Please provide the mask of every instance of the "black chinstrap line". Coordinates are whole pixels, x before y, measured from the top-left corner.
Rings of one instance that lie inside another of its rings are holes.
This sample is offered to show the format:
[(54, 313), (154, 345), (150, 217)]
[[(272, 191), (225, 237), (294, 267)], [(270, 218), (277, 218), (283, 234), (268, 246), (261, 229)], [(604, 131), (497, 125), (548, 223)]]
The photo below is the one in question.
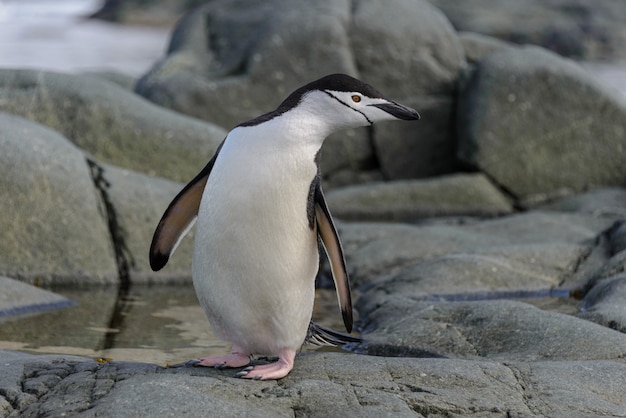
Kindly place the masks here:
[(331, 97), (333, 98), (343, 105), (356, 112), (361, 114), (367, 121), (370, 124), (368, 125), (373, 125), (373, 122), (362, 112), (356, 109), (355, 109), (348, 104), (344, 102), (329, 92), (327, 91), (323, 91)]

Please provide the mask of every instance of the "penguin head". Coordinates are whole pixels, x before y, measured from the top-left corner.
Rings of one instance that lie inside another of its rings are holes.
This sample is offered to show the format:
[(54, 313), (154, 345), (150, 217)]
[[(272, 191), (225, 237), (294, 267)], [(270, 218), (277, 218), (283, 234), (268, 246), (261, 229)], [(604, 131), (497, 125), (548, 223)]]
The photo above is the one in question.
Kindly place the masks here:
[(343, 74), (331, 74), (308, 84), (295, 91), (280, 105), (278, 110), (298, 108), (318, 117), (326, 123), (332, 130), (350, 127), (367, 126), (377, 122), (391, 120), (417, 120), (421, 118), (416, 110), (400, 104), (386, 97), (370, 85), (350, 76)]

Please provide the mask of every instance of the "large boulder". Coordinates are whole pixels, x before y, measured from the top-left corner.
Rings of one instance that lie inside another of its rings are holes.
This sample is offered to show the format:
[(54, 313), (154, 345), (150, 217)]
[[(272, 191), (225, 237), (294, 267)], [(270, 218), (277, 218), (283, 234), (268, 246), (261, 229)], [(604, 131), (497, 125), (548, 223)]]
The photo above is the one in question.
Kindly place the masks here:
[(213, 125), (159, 107), (116, 84), (93, 76), (70, 75), (31, 70), (0, 70), (0, 111), (15, 114), (47, 126), (57, 131), (99, 160), (145, 173), (187, 182), (206, 164), (225, 135), (225, 131)]
[(460, 70), (465, 65), (463, 50), (457, 35), (448, 21), (439, 11), (422, 1), (408, 0), (383, 1), (379, 0), (359, 0), (355, 4), (350, 31), (350, 45), (360, 76), (388, 95), (418, 109), (423, 117), (419, 124), (401, 123), (388, 123), (374, 128), (374, 141), (383, 174), (389, 179), (426, 177), (432, 175), (450, 172), (454, 166), (453, 112), (456, 83)]
[[(275, 0), (260, 3), (249, 0), (218, 0), (199, 8), (181, 20), (172, 37), (167, 56), (139, 81), (136, 91), (145, 97), (166, 107), (231, 128), (237, 124), (273, 109), (295, 88), (329, 73), (342, 72), (362, 78), (393, 98), (413, 106), (428, 115), (417, 125), (410, 124), (382, 125), (369, 133), (363, 128), (352, 135), (371, 145), (367, 152), (347, 153), (341, 162), (326, 168), (322, 159), (323, 173), (342, 168), (356, 170), (371, 169), (372, 161), (378, 161), (386, 178), (408, 178), (452, 171), (453, 162), (452, 101), (458, 73), (465, 63), (462, 47), (451, 25), (439, 11), (423, 0), (395, 0), (391, 2), (379, 0), (298, 2)], [(326, 155), (335, 155), (345, 134), (329, 138), (324, 147)], [(370, 134), (379, 155), (374, 156)]]
[(118, 282), (118, 271), (110, 233), (102, 202), (96, 188), (84, 155), (77, 147), (56, 132), (16, 116), (0, 113), (0, 173), (0, 188), (4, 197), (0, 202), (0, 228), (2, 235), (0, 242), (0, 274), (30, 282), (47, 283), (86, 284)]
[(611, 0), (598, 0), (591, 2), (576, 0), (514, 0), (494, 2), (490, 0), (467, 0), (460, 2), (456, 0), (428, 0), (434, 5), (442, 10), (458, 30), (475, 32), (522, 44), (530, 43), (543, 46), (562, 55), (590, 60), (626, 59), (626, 52), (623, 46), (626, 41), (626, 34), (623, 23), (626, 19), (626, 11), (622, 3)]
[(130, 282), (134, 284), (144, 283), (178, 283), (191, 281), (191, 259), (193, 248), (193, 229), (181, 243), (165, 268), (158, 272), (153, 272), (148, 263), (149, 249), (154, 231), (161, 217), (171, 201), (183, 187), (183, 184), (105, 164), (100, 166), (103, 186), (103, 193), (107, 198), (117, 229), (114, 234), (115, 245), (122, 260), (124, 268)]
[(626, 175), (626, 103), (622, 97), (604, 88), (573, 62), (536, 47), (499, 49), (481, 61), (462, 86), (458, 106), (458, 155), (461, 160), (486, 173), (491, 179), (523, 202), (541, 200), (564, 193), (579, 192), (597, 186), (622, 186)]

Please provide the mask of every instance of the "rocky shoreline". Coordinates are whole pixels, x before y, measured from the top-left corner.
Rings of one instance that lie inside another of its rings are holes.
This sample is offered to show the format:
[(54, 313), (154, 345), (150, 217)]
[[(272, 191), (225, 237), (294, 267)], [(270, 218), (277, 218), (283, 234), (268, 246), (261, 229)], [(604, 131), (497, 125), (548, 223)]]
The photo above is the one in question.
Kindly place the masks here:
[(617, 361), (502, 361), (481, 361), (457, 359), (403, 358), (360, 356), (355, 362), (355, 356), (332, 353), (300, 355), (292, 373), (280, 381), (247, 381), (232, 378), (232, 372), (203, 368), (166, 368), (150, 364), (115, 362), (103, 363), (73, 357), (43, 356), (34, 357), (19, 353), (3, 352), (3, 372), (0, 378), (5, 406), (21, 412), (20, 416), (77, 416), (86, 417), (107, 416), (124, 417), (147, 416), (242, 416), (382, 416), (407, 417), (436, 415), (525, 416), (622, 416), (624, 412), (622, 392), (626, 379), (626, 365)]
[[(53, 355), (34, 355), (0, 349), (0, 412), (7, 416), (123, 416), (233, 415), (462, 416), (626, 416), (626, 125), (626, 99), (601, 86), (574, 62), (536, 46), (517, 46), (482, 35), (457, 31), (433, 1), (398, 0), (391, 9), (384, 1), (302, 3), (289, 9), (279, 0), (261, 6), (222, 0), (198, 8), (179, 23), (167, 55), (137, 82), (134, 92), (104, 78), (26, 70), (0, 70), (0, 188), (6, 196), (0, 200), (0, 289), (0, 320), (10, 320), (13, 314), (72, 303), (35, 286), (63, 285), (77, 288), (104, 285), (189, 283), (192, 239), (186, 238), (165, 271), (152, 273), (146, 259), (153, 230), (169, 200), (204, 165), (232, 124), (272, 109), (290, 89), (329, 71), (353, 73), (422, 113), (419, 124), (382, 125), (330, 137), (322, 150), (322, 169), (329, 205), (337, 220), (353, 285), (359, 296), (356, 307), (364, 343), (351, 348), (355, 353), (300, 353), (294, 371), (279, 382), (247, 382), (232, 377), (235, 372)], [(537, 295), (580, 300), (578, 308), (564, 313), (531, 300)], [(320, 282), (329, 274), (323, 266)]]

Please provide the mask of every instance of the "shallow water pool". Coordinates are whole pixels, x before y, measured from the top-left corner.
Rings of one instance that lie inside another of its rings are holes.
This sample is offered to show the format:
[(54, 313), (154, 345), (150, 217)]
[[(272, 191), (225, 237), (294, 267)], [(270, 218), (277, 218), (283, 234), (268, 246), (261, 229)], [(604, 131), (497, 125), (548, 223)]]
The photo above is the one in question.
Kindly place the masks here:
[[(54, 311), (11, 318), (0, 318), (0, 349), (9, 349), (37, 353), (49, 353), (77, 355), (95, 358), (109, 358), (119, 361), (137, 361), (165, 365), (178, 363), (202, 356), (229, 353), (230, 346), (214, 336), (201, 308), (198, 303), (192, 286), (136, 286), (121, 294), (116, 287), (102, 287), (77, 290), (59, 289), (53, 290), (75, 302), (73, 306)], [(344, 330), (334, 290), (319, 289), (316, 294), (314, 321), (339, 331)], [(303, 351), (318, 350), (335, 351), (339, 349), (306, 345)]]

